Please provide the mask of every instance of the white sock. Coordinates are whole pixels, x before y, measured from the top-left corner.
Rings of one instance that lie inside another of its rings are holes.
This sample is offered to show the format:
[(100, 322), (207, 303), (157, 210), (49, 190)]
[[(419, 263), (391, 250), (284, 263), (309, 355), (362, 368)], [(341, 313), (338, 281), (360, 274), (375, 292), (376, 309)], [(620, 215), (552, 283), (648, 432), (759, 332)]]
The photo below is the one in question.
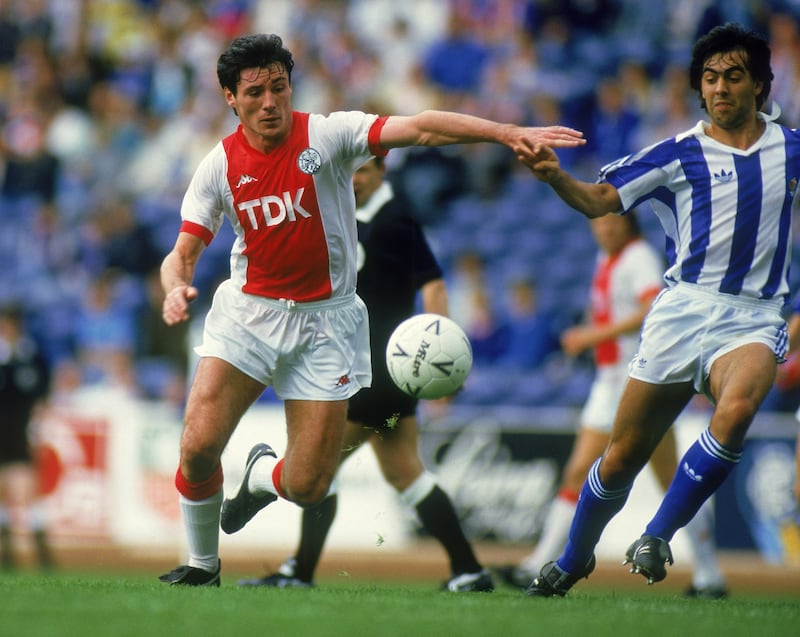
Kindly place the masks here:
[(413, 509), (430, 494), (437, 484), (435, 477), (429, 471), (423, 471), (417, 479), (412, 484), (399, 494), (402, 502), (411, 509)]
[(537, 576), (545, 563), (558, 559), (566, 545), (570, 528), (577, 506), (572, 500), (560, 497), (556, 497), (553, 501), (548, 512), (540, 539), (532, 553), (522, 560), (519, 567)]
[(273, 482), (273, 476), (274, 468), (280, 460), (268, 455), (260, 457), (254, 464), (249, 476), (247, 487), (250, 493), (257, 496), (262, 496), (268, 493), (278, 496), (280, 495)]
[(214, 496), (201, 500), (190, 500), (182, 495), (178, 496), (185, 526), (189, 554), (188, 565), (214, 573), (218, 569), (219, 561), (218, 557), (220, 512), (223, 495), (222, 488)]
[(713, 530), (714, 519), (710, 501), (707, 501), (685, 528), (690, 547), (693, 554), (693, 569), (692, 582), (694, 587), (698, 589), (710, 587), (725, 587), (725, 580), (719, 565), (716, 545)]
[(27, 526), (32, 531), (42, 531), (46, 529), (46, 511), (43, 505), (39, 500), (30, 506), (27, 511)]

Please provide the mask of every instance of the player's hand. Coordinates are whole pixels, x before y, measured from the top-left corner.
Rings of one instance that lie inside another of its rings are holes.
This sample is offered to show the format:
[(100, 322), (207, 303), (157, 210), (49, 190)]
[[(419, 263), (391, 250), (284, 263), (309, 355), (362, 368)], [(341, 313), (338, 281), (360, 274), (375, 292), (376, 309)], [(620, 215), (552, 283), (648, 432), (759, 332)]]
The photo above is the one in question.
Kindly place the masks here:
[(538, 145), (530, 152), (526, 152), (518, 153), (518, 159), (529, 168), (533, 175), (538, 179), (546, 183), (551, 183), (560, 175), (561, 169), (559, 160), (554, 150), (548, 146), (544, 145)]
[(180, 323), (189, 319), (189, 304), (198, 297), (199, 292), (194, 286), (182, 285), (174, 288), (167, 294), (164, 300), (162, 308), (162, 316), (165, 323), (170, 326)]
[(586, 326), (575, 326), (564, 330), (560, 337), (560, 342), (562, 349), (567, 356), (575, 357), (593, 346), (593, 341), (591, 329)]
[(543, 147), (556, 148), (570, 148), (584, 145), (586, 141), (580, 131), (564, 126), (551, 126), (547, 127), (514, 127), (510, 129), (511, 134), (507, 144), (520, 159), (524, 158), (529, 161), (534, 161)]

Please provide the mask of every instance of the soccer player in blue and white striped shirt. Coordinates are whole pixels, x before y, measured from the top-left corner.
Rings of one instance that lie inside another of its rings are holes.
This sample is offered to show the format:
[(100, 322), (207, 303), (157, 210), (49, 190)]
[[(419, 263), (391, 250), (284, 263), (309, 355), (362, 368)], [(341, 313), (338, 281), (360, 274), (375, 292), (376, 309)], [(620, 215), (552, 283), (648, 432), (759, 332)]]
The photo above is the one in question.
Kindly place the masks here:
[(667, 286), (654, 302), (642, 329), (640, 349), (632, 361), (608, 448), (592, 468), (583, 487), (566, 548), (557, 561), (546, 564), (527, 590), (531, 596), (561, 596), (595, 568), (594, 550), (604, 528), (625, 503), (634, 480), (663, 435), (696, 393), (705, 392), (715, 406), (708, 428), (687, 451), (660, 506), (641, 537), (626, 551), (626, 563), (652, 583), (663, 579), (672, 557), (669, 542), (677, 530), (687, 524), (740, 460), (746, 431), (773, 382), (788, 345), (782, 310), (789, 293), (788, 278), (791, 244), (790, 217), (800, 175), (800, 131), (785, 128), (760, 111), (768, 97), (772, 79), (769, 46), (764, 38), (733, 23), (714, 28), (694, 45), (689, 82), (698, 91), (709, 121), (602, 168), (597, 184), (579, 181), (562, 169), (552, 149), (538, 146), (530, 156), (519, 156), (537, 178), (549, 184), (564, 201), (589, 218), (628, 211), (648, 201), (664, 227), (669, 267), (665, 275)]

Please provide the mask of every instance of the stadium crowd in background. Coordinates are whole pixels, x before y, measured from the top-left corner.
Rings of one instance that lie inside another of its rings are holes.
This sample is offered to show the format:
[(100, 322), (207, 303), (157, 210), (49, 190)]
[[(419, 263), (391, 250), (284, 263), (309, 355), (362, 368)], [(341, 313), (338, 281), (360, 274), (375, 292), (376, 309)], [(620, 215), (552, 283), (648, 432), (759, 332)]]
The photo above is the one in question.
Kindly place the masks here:
[[(701, 115), (686, 85), (685, 66), (694, 37), (712, 25), (732, 19), (768, 34), (773, 48), (774, 98), (783, 108), (782, 123), (800, 125), (799, 3), (794, 0), (718, 0), (642, 3), (637, 0), (605, 0), (594, 3), (540, 0), (411, 0), (401, 3), (384, 0), (215, 0), (203, 2), (187, 0), (0, 0), (0, 300), (19, 300), (55, 369), (56, 388), (76, 369), (83, 383), (108, 383), (145, 397), (178, 399), (186, 370), (171, 352), (160, 352), (140, 337), (148, 311), (148, 280), (155, 265), (153, 255), (168, 251), (177, 228), (176, 214), (183, 190), (199, 160), (231, 124), (233, 116), (222, 102), (209, 62), (237, 34), (259, 31), (280, 32), (305, 63), (295, 79), (297, 109), (321, 112), (379, 104), (382, 112), (411, 113), (426, 107), (450, 108), (496, 119), (538, 125), (562, 121), (587, 132), (590, 145), (562, 155), (563, 163), (589, 178), (606, 153), (621, 154), (693, 124)], [(522, 273), (535, 275), (538, 308), (547, 313), (559, 308), (558, 324), (578, 321), (592, 266), (590, 232), (577, 228), (558, 200), (526, 175), (504, 149), (470, 148), (396, 152), (388, 157), (389, 177), (406, 186), (449, 280), (458, 255), (468, 248), (479, 249), (489, 289), (502, 290)], [(522, 404), (582, 404), (590, 384), (589, 361), (576, 360), (569, 375), (557, 350), (534, 373), (536, 382), (519, 382), (517, 388), (487, 385), (474, 395), (469, 385), (457, 400), (497, 400)], [(212, 247), (197, 273), (201, 289), (210, 291), (228, 268), (228, 253)], [(114, 370), (94, 367), (90, 348), (110, 337), (119, 340)], [(80, 327), (86, 312), (98, 320), (97, 293), (100, 282), (114, 309), (105, 326)], [(799, 388), (780, 388), (765, 406), (794, 410)], [(510, 317), (502, 294), (488, 294), (488, 309), (501, 325)], [(567, 253), (573, 268), (550, 267)], [(135, 337), (123, 334), (123, 325), (134, 325)], [(208, 305), (211, 296), (204, 293), (197, 304)], [(646, 217), (645, 234), (655, 232)]]

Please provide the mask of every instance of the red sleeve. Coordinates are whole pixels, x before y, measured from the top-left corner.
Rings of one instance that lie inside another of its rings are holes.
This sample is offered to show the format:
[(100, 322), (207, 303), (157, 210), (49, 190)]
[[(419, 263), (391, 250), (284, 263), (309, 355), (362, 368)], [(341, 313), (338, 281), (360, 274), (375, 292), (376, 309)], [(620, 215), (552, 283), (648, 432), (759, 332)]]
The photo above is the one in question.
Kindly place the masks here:
[(388, 149), (381, 148), (380, 143), (380, 133), (388, 118), (388, 116), (381, 116), (383, 117), (378, 117), (371, 127), (368, 134), (368, 146), (371, 153), (377, 157), (385, 157), (388, 153)]
[(184, 220), (181, 225), (180, 232), (191, 234), (199, 238), (208, 246), (214, 237), (213, 233), (205, 227), (193, 222)]

